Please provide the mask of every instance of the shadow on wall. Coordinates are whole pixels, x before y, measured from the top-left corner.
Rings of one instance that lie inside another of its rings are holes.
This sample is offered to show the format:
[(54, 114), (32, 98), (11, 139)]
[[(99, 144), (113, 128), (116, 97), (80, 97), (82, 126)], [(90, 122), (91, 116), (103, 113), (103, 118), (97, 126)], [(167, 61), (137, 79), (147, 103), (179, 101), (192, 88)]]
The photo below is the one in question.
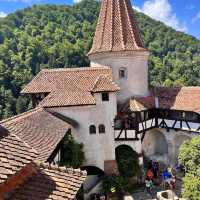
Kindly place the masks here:
[(188, 141), (192, 139), (188, 136), (184, 135), (176, 135), (174, 138), (174, 144), (175, 142), (174, 147), (175, 147), (174, 152), (174, 156), (173, 161), (174, 159), (174, 163), (178, 163), (178, 160), (179, 150), (182, 144), (187, 141)]
[(156, 161), (162, 162), (167, 164), (168, 162), (168, 144), (166, 139), (163, 133), (157, 130), (150, 130), (152, 131), (148, 131), (146, 134), (142, 144), (142, 149), (145, 157), (152, 160), (158, 160)]

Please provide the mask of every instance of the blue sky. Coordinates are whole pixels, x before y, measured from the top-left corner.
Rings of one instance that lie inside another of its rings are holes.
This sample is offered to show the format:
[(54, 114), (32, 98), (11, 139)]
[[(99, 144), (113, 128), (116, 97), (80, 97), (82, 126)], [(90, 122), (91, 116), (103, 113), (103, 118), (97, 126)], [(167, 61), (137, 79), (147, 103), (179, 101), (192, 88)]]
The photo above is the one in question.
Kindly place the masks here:
[[(200, 39), (200, 0), (132, 0), (132, 3), (135, 8), (140, 11), (143, 12), (153, 18), (159, 20), (172, 27), (176, 29), (190, 34)], [(15, 11), (15, 10), (24, 8), (30, 6), (33, 4), (43, 3), (42, 4), (48, 3), (61, 4), (72, 4), (81, 0), (0, 0), (0, 16), (4, 17), (8, 14)]]

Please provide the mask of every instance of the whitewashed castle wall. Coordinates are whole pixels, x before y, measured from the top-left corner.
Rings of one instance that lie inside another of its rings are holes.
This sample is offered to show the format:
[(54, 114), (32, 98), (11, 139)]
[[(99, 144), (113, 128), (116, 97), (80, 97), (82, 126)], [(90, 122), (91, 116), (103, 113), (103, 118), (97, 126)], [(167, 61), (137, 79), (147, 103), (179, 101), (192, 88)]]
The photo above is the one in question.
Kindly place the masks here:
[[(80, 106), (66, 107), (52, 108), (49, 110), (53, 110), (63, 115), (76, 120), (79, 124), (78, 128), (72, 130), (72, 133), (76, 140), (84, 144), (84, 150), (86, 158), (86, 162), (85, 165), (89, 165), (96, 166), (104, 170), (104, 160), (115, 160), (114, 132), (113, 125), (113, 120), (115, 117), (117, 112), (116, 93), (109, 93), (109, 102), (102, 102), (101, 98), (101, 94), (94, 94), (96, 99), (97, 105), (87, 106)], [(99, 134), (98, 127), (100, 124), (104, 124), (106, 129), (106, 134)], [(89, 134), (89, 125), (95, 125), (97, 130), (96, 134)]]
[[(143, 150), (146, 156), (152, 159), (158, 160), (164, 162), (164, 163), (173, 165), (177, 164), (178, 158), (179, 149), (181, 145), (184, 141), (190, 140), (191, 138), (196, 136), (196, 134), (194, 133), (190, 133), (185, 131), (181, 131), (169, 130), (169, 132), (165, 129), (153, 129), (149, 131), (147, 131), (143, 144)], [(167, 147), (167, 149), (165, 149), (165, 143), (164, 145), (162, 141), (161, 143), (161, 136), (165, 140)], [(161, 148), (160, 153), (160, 154), (154, 150), (157, 148)], [(151, 135), (155, 134), (154, 137)]]
[[(111, 66), (112, 67), (114, 80), (120, 87), (120, 91), (118, 95), (117, 99), (119, 103), (123, 102), (129, 98), (135, 96), (147, 96), (148, 94), (148, 59), (149, 53), (147, 52), (138, 52), (136, 53), (128, 56), (118, 55), (108, 55), (104, 57), (92, 58), (91, 62), (91, 66), (94, 67), (101, 65)], [(120, 68), (126, 68), (127, 70), (127, 79), (120, 79), (119, 76), (119, 72)]]

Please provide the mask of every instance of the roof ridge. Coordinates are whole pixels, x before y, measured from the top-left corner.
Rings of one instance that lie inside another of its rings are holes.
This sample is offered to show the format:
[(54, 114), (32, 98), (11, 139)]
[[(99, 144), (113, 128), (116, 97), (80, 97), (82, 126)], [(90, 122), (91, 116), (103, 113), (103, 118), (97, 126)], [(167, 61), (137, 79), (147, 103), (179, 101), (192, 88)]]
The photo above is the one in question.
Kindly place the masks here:
[(108, 75), (102, 74), (103, 75), (99, 75), (95, 81), (94, 85), (91, 90), (92, 91), (94, 91), (96, 87), (97, 87), (99, 82), (102, 80), (107, 79), (110, 83), (110, 84), (114, 85), (120, 89), (118, 85), (110, 78), (109, 77)]
[(31, 114), (36, 113), (39, 111), (45, 110), (41, 107), (39, 106), (35, 108), (22, 113), (17, 115), (15, 115), (11, 117), (0, 121), (0, 124), (2, 124), (15, 119), (18, 118), (20, 118), (17, 120), (23, 119), (31, 115)]
[[(102, 80), (104, 78), (108, 80), (113, 84), (115, 84), (115, 82), (110, 79), (109, 79), (108, 75), (102, 74), (100, 74), (95, 81), (94, 86), (93, 86), (91, 91), (93, 91), (98, 84), (100, 80)], [(116, 83), (116, 85), (117, 85), (117, 84)]]
[(99, 75), (96, 79), (94, 84), (91, 90), (93, 91), (97, 85), (102, 75)]
[(69, 68), (54, 68), (50, 69), (46, 68), (47, 69), (42, 69), (41, 72), (57, 72), (70, 71), (68, 72), (75, 71), (85, 71), (90, 70), (94, 71), (97, 70), (101, 70), (101, 69), (103, 70), (108, 69), (108, 70), (112, 68), (109, 66), (99, 66), (97, 67), (85, 67)]
[(35, 160), (34, 163), (39, 167), (43, 169), (55, 170), (59, 172), (62, 172), (72, 174), (77, 174), (81, 176), (87, 176), (87, 172), (86, 171), (82, 171), (79, 167), (79, 169), (68, 168), (64, 166), (60, 166), (55, 164), (51, 164), (43, 162), (41, 162), (37, 160)]

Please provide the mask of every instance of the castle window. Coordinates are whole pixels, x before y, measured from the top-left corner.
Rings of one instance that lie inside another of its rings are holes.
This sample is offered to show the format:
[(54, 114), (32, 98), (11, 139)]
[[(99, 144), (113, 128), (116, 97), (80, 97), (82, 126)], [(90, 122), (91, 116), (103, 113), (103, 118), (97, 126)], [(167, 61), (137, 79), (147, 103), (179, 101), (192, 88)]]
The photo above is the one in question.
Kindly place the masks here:
[(102, 101), (109, 101), (109, 93), (102, 93)]
[(99, 127), (99, 133), (101, 134), (105, 133), (105, 126), (102, 124), (100, 124)]
[(119, 78), (122, 79), (127, 79), (127, 69), (123, 67), (124, 68), (120, 68), (119, 71)]
[(96, 134), (96, 126), (95, 125), (91, 125), (89, 128), (90, 135), (91, 134)]

